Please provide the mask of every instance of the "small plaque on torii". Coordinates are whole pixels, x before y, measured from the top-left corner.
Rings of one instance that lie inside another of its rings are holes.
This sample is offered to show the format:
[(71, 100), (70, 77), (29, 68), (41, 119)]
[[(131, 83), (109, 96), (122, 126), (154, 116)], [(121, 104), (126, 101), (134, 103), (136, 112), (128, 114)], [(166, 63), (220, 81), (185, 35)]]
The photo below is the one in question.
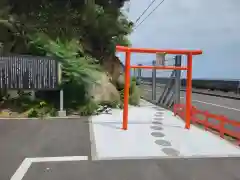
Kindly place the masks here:
[(165, 60), (166, 53), (156, 53), (156, 65), (159, 66), (165, 66), (165, 62), (166, 58)]

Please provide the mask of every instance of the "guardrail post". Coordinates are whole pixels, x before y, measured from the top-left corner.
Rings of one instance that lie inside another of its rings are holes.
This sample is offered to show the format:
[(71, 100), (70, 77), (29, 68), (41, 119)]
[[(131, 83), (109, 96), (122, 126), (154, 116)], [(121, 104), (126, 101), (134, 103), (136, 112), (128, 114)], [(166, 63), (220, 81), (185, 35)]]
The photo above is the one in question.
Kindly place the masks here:
[(163, 105), (164, 105), (164, 103), (166, 99), (166, 98), (171, 91), (172, 88), (174, 83), (173, 84), (173, 80), (172, 82), (175, 73), (174, 72), (173, 70), (170, 76), (170, 79), (169, 80), (165, 86), (164, 90), (157, 103)]
[(134, 71), (133, 74), (134, 72), (134, 77), (137, 77), (137, 71), (136, 70), (138, 69), (134, 68), (133, 71)]
[[(175, 96), (174, 100), (175, 104), (180, 104), (180, 97), (181, 81), (181, 70), (175, 70)], [(175, 66), (176, 66), (180, 67), (181, 65), (181, 57), (182, 57), (181, 55), (177, 55), (176, 57), (175, 55)]]
[[(156, 99), (156, 69), (152, 69), (152, 100), (155, 101)], [(156, 61), (152, 61), (152, 65), (155, 66), (156, 66)]]
[[(137, 73), (137, 77), (140, 81), (142, 74), (142, 69), (140, 68), (136, 69), (138, 70), (137, 72), (138, 74)], [(142, 66), (142, 64), (138, 64), (138, 66)]]

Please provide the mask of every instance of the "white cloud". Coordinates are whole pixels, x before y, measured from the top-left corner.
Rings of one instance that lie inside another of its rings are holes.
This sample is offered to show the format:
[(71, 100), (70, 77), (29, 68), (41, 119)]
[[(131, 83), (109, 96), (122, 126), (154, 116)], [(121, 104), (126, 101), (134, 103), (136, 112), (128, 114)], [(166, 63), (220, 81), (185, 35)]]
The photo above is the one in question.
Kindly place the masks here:
[[(238, 53), (240, 49), (240, 13), (239, 9), (240, 5), (240, 0), (166, 0), (130, 37), (131, 40), (134, 47), (170, 48), (188, 48), (192, 49), (196, 48), (204, 51), (203, 55), (194, 58), (193, 76), (197, 78), (240, 78), (240, 54)], [(148, 5), (152, 1), (148, 0), (131, 0), (129, 18), (134, 21)], [(132, 63), (144, 63), (151, 62), (155, 56), (153, 55), (132, 55)], [(155, 5), (160, 1), (156, 0)]]

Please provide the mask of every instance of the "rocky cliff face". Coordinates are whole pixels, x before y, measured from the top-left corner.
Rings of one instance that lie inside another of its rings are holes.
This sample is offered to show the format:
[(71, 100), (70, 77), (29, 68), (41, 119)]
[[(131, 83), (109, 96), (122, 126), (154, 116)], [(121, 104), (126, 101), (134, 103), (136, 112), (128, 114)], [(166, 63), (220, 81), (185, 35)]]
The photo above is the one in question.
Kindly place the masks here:
[(103, 73), (102, 76), (99, 81), (98, 84), (94, 85), (93, 86), (91, 90), (91, 94), (94, 98), (95, 101), (100, 102), (111, 102), (115, 101), (116, 102), (120, 102), (120, 95), (118, 90), (120, 90), (124, 88), (124, 80), (123, 67), (121, 63), (119, 58), (115, 56), (107, 58), (103, 61), (102, 65), (106, 73)]
[(93, 98), (94, 101), (98, 103), (105, 102), (120, 102), (120, 95), (118, 91), (114, 85), (110, 82), (110, 78), (112, 77), (108, 77), (106, 73), (102, 73), (102, 74), (99, 80), (96, 84), (93, 84), (90, 90), (90, 94)]
[(120, 75), (121, 75), (122, 71), (122, 66), (119, 58), (115, 56), (114, 57), (110, 57), (104, 60), (102, 66), (103, 64), (103, 67), (107, 73), (108, 73), (111, 78), (112, 83), (113, 83), (115, 86), (117, 82)]

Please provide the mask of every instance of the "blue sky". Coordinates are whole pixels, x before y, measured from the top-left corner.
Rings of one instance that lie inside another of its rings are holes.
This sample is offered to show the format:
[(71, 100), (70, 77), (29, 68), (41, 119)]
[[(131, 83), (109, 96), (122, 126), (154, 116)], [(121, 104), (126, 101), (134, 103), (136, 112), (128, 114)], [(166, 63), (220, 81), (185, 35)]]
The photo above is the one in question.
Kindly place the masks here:
[[(202, 49), (204, 53), (200, 56), (194, 57), (193, 68), (193, 78), (240, 79), (240, 0), (165, 0), (163, 4), (140, 26), (129, 36), (133, 47), (163, 48), (198, 49)], [(129, 19), (135, 21), (142, 12), (149, 4), (153, 0), (131, 0), (130, 6), (130, 10), (128, 14)], [(131, 63), (136, 64), (140, 63), (145, 64), (150, 64), (155, 57), (155, 55), (149, 55), (133, 54)], [(145, 15), (146, 15), (162, 0), (157, 0), (148, 11)], [(120, 55), (121, 60), (124, 60), (123, 55)], [(161, 71), (157, 75), (162, 76)], [(150, 74), (150, 72), (146, 72), (146, 74)]]

